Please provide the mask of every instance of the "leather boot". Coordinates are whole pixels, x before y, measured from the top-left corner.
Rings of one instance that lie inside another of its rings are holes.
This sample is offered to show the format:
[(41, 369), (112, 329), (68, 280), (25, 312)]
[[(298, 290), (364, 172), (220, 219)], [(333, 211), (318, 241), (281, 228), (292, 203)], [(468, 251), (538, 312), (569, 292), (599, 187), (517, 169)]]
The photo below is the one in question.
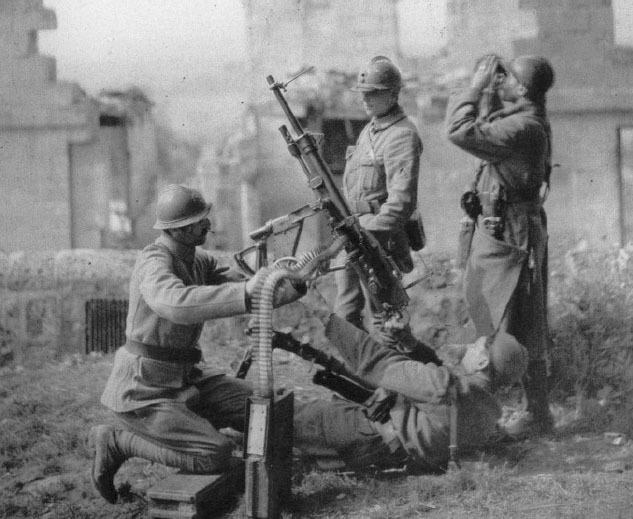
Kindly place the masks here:
[(93, 485), (103, 498), (111, 503), (115, 503), (118, 497), (113, 480), (116, 473), (126, 459), (125, 455), (118, 449), (115, 437), (115, 430), (112, 426), (104, 425), (91, 427), (88, 438), (88, 446), (94, 453), (93, 462), (91, 472), (91, 478)]
[(554, 425), (553, 417), (550, 412), (548, 401), (547, 374), (546, 362), (544, 361), (532, 361), (528, 364), (527, 373), (527, 377), (525, 383), (525, 388), (527, 400), (527, 411), (531, 413), (533, 417), (533, 432), (536, 434), (546, 434), (552, 432)]
[(94, 452), (94, 458), (91, 476), (94, 487), (109, 503), (116, 503), (118, 496), (113, 481), (115, 474), (126, 459), (137, 457), (179, 469), (183, 472), (193, 474), (212, 474), (226, 470), (230, 467), (232, 444), (229, 440), (217, 446), (217, 451), (212, 455), (200, 455), (177, 451), (161, 446), (125, 429), (120, 429), (107, 425), (100, 425), (91, 428), (89, 435), (89, 446)]
[(554, 425), (547, 400), (547, 389), (546, 366), (545, 361), (531, 361), (528, 365), (527, 372), (522, 384), (524, 393), (520, 407), (499, 422), (500, 432), (511, 439), (520, 440), (533, 436), (551, 433)]

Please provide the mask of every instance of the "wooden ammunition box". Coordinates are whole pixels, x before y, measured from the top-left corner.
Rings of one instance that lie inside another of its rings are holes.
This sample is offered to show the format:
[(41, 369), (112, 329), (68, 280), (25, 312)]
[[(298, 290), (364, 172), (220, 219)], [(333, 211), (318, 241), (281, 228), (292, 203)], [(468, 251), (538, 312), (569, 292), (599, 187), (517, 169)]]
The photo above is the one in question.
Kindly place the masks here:
[(212, 516), (219, 511), (226, 510), (236, 492), (243, 490), (244, 474), (244, 464), (242, 460), (234, 459), (231, 468), (226, 472), (216, 475), (202, 475), (174, 474), (162, 480), (148, 490), (147, 494), (149, 503), (148, 508), (148, 517), (154, 519), (204, 519)]
[(281, 508), (291, 498), (291, 484), (294, 398), (293, 393), (289, 392), (270, 399), (264, 398), (250, 397), (248, 404), (247, 425), (245, 433), (245, 446), (244, 453), (246, 458), (245, 489), (245, 499), (246, 517), (260, 519), (278, 519), (281, 514)]

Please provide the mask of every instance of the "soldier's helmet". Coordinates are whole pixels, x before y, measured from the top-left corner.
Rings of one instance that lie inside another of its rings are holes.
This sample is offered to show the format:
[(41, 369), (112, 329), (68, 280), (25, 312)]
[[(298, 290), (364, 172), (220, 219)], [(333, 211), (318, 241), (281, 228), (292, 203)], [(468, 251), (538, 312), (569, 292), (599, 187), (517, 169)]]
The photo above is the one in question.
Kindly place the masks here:
[(526, 87), (531, 94), (538, 96), (543, 96), (553, 86), (555, 79), (555, 74), (551, 64), (545, 57), (528, 55), (526, 56), (519, 56), (508, 64), (506, 66), (522, 85)]
[(365, 92), (379, 90), (388, 90), (398, 92), (402, 87), (402, 76), (400, 71), (396, 65), (388, 58), (384, 56), (376, 56), (360, 71), (356, 85), (351, 89), (354, 91)]
[(501, 385), (509, 385), (519, 381), (526, 372), (528, 363), (528, 356), (526, 348), (518, 342), (514, 336), (503, 332), (499, 332), (488, 346), (488, 351), (491, 365), (494, 376), (495, 383)]
[(164, 229), (179, 228), (199, 221), (206, 218), (211, 208), (211, 204), (206, 203), (201, 193), (196, 190), (183, 185), (175, 184), (171, 184), (166, 186), (160, 193), (157, 200), (155, 229)]

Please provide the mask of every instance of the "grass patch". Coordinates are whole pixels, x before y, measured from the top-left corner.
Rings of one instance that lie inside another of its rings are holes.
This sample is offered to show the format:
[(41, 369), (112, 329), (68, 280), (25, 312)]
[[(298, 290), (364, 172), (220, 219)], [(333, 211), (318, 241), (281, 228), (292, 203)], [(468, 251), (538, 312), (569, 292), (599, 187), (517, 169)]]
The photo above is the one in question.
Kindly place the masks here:
[[(464, 469), (457, 474), (412, 476), (395, 473), (346, 473), (320, 472), (295, 465), (292, 501), (283, 511), (282, 518), (406, 519), (411, 518), (500, 519), (515, 518), (614, 519), (631, 517), (630, 497), (633, 492), (633, 441), (611, 446), (601, 435), (621, 421), (617, 429), (633, 437), (630, 358), (633, 335), (629, 316), (633, 285), (628, 259), (616, 254), (609, 260), (603, 256), (574, 261), (574, 268), (558, 269), (552, 281), (551, 323), (554, 340), (553, 359), (555, 388), (559, 401), (557, 418), (560, 423), (578, 406), (573, 399), (581, 389), (585, 399), (585, 416), (551, 438), (498, 446), (465, 459)], [(44, 518), (48, 519), (143, 518), (147, 515), (146, 489), (173, 470), (135, 458), (126, 462), (115, 480), (123, 498), (115, 505), (107, 504), (92, 488), (89, 476), (91, 460), (83, 440), (91, 425), (108, 421), (108, 412), (98, 401), (112, 364), (112, 356), (72, 356), (65, 361), (27, 370), (17, 367), (0, 367), (0, 519)], [(247, 323), (224, 321), (219, 331), (206, 328), (202, 338), (205, 355), (228, 372), (247, 342), (240, 333)], [(292, 355), (284, 364), (275, 365), (275, 384), (293, 388), (296, 397), (305, 400), (328, 392), (309, 383), (314, 369)], [(430, 304), (422, 290), (412, 298), (412, 311), (421, 313), (416, 323), (443, 323), (448, 312), (452, 314), (455, 328), (462, 322), (459, 304), (447, 291), (445, 298)], [(309, 333), (317, 346), (324, 346), (322, 327), (296, 306), (280, 317), (277, 327), (294, 326), (300, 335)], [(233, 509), (218, 516), (227, 519), (244, 518), (244, 505), (240, 495)], [(436, 327), (430, 340), (445, 340), (441, 327)], [(427, 282), (440, 287), (446, 280), (437, 275)], [(322, 290), (331, 301), (334, 287), (324, 284)]]

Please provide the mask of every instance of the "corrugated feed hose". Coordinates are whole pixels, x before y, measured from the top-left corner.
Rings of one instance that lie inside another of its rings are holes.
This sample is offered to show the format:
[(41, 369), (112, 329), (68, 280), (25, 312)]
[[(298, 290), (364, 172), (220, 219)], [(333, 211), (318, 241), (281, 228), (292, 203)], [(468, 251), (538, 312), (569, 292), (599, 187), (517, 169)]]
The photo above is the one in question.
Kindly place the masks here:
[(283, 280), (304, 282), (310, 279), (321, 264), (335, 256), (343, 247), (347, 240), (346, 236), (340, 236), (328, 248), (318, 247), (296, 258), (292, 257), (278, 259), (272, 266), (272, 270), (255, 289), (252, 298), (252, 307), (255, 318), (255, 325), (252, 330), (250, 340), (255, 359), (258, 367), (258, 378), (254, 390), (254, 396), (262, 398), (271, 398), (274, 393), (274, 384), (272, 370), (272, 339), (273, 335), (272, 316), (275, 292)]

